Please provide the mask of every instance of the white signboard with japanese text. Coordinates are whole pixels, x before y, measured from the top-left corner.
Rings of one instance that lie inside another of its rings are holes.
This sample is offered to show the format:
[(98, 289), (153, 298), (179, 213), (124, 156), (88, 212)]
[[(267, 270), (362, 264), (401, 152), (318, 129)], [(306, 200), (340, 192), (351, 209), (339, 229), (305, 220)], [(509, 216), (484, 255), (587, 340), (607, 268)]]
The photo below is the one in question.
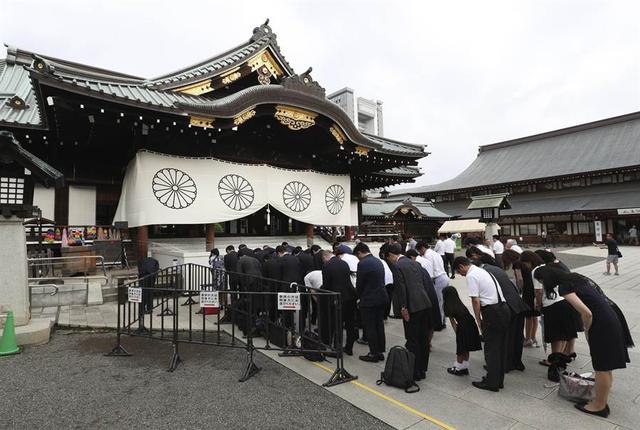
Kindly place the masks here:
[(624, 209), (618, 209), (617, 211), (619, 215), (633, 215), (640, 214), (640, 208), (626, 208)]
[(207, 308), (218, 308), (220, 307), (218, 291), (200, 291), (200, 307)]
[(301, 310), (300, 294), (298, 293), (278, 293), (278, 305), (277, 310)]
[(596, 242), (601, 242), (602, 240), (602, 221), (598, 220), (597, 220), (595, 221), (594, 222), (594, 226), (595, 238)]
[(142, 303), (142, 288), (136, 287), (129, 287), (128, 290), (128, 301), (132, 303)]

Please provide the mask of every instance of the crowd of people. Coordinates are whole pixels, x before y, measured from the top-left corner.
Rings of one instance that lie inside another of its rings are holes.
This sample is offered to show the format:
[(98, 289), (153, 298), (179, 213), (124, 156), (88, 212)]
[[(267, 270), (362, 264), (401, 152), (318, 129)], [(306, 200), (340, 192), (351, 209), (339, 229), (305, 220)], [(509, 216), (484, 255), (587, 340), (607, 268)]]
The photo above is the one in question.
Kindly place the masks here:
[[(609, 414), (608, 397), (614, 369), (624, 368), (629, 361), (627, 349), (633, 342), (622, 312), (591, 279), (572, 272), (548, 250), (525, 251), (512, 238), (503, 243), (497, 235), (491, 241), (469, 236), (464, 242), (464, 256), (455, 256), (456, 244), (451, 235), (441, 235), (437, 240), (392, 237), (381, 246), (378, 255), (373, 255), (368, 245), (358, 241), (353, 248), (337, 242), (330, 251), (315, 245), (306, 250), (284, 243), (276, 248), (266, 247), (252, 250), (241, 245), (238, 250), (229, 245), (223, 258), (213, 249), (210, 262), (213, 269), (227, 271), (230, 290), (255, 291), (257, 287), (279, 291), (278, 285), (253, 286), (254, 279), (278, 280), (280, 285), (300, 284), (310, 289), (322, 289), (340, 293), (343, 327), (335, 327), (330, 302), (322, 303), (320, 294), (304, 309), (300, 324), (290, 320), (283, 323), (299, 330), (316, 330), (324, 345), (334, 345), (342, 328), (346, 334), (342, 349), (345, 354), (352, 355), (355, 342), (368, 344), (369, 352), (358, 357), (365, 362), (385, 361), (385, 321), (388, 317), (402, 319), (406, 348), (415, 355), (414, 380), (419, 381), (426, 377), (434, 332), (442, 331), (450, 324), (456, 335), (456, 358), (447, 373), (458, 376), (469, 375), (470, 352), (483, 350), (486, 376), (472, 383), (476, 388), (496, 392), (504, 387), (505, 374), (512, 370), (525, 371), (522, 356), (524, 347), (538, 347), (538, 320), (543, 321), (541, 342), (551, 345), (551, 353), (539, 363), (548, 367), (548, 378), (558, 382), (560, 372), (576, 357), (575, 342), (579, 332), (584, 332), (588, 342), (596, 379), (596, 398), (590, 402), (576, 404), (577, 408), (586, 413), (605, 416)], [(456, 274), (464, 276), (471, 312), (455, 287), (449, 285)], [(302, 321), (311, 313), (306, 327)]]

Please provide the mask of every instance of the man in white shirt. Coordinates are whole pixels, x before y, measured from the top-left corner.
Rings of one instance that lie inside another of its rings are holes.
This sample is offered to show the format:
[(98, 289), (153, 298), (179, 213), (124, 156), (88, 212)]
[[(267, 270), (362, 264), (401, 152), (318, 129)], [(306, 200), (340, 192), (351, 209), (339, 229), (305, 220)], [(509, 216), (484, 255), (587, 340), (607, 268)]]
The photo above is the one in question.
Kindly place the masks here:
[(506, 243), (506, 249), (510, 249), (520, 254), (524, 251), (523, 250), (520, 246), (517, 245), (517, 241), (514, 239), (508, 239)]
[(391, 316), (391, 311), (393, 292), (393, 286), (394, 281), (392, 272), (387, 262), (384, 258), (380, 257), (380, 259), (383, 265), (385, 273), (385, 288), (387, 292), (389, 298), (389, 302), (387, 307), (385, 317), (385, 321), (388, 317), (397, 318), (402, 318), (399, 316)]
[[(420, 255), (416, 258), (430, 275), (431, 276), (438, 299), (438, 303), (443, 321), (443, 325), (446, 326), (446, 319), (444, 314), (442, 290), (449, 285), (443, 261), (439, 254), (429, 247), (428, 242), (429, 244), (430, 239), (424, 242), (418, 242), (416, 249)], [(425, 264), (421, 264), (423, 260)]]
[(504, 386), (504, 376), (506, 369), (506, 351), (511, 313), (498, 283), (493, 276), (483, 269), (475, 266), (466, 257), (457, 257), (454, 261), (453, 267), (460, 275), (465, 276), (476, 320), (482, 332), (484, 340), (485, 359), (487, 364), (487, 376), (481, 381), (474, 381), (472, 385), (480, 389), (497, 392)]
[(351, 248), (343, 244), (336, 248), (335, 253), (336, 256), (347, 263), (349, 266), (351, 274), (351, 280), (355, 289), (356, 282), (357, 266), (358, 268), (359, 259), (351, 253)]
[(455, 271), (453, 267), (453, 262), (455, 257), (455, 253), (456, 243), (452, 238), (450, 233), (445, 241), (443, 241), (445, 250), (445, 256), (444, 265), (445, 269), (449, 274), (449, 267), (451, 271), (450, 278), (453, 279), (455, 278)]
[(638, 244), (638, 233), (637, 229), (635, 225), (631, 225), (633, 226), (629, 229), (629, 244), (637, 246)]
[(493, 246), (492, 246), (496, 262), (498, 263), (499, 267), (504, 268), (504, 267), (502, 259), (502, 255), (504, 252), (504, 246), (500, 240), (499, 235), (494, 235), (493, 238)]

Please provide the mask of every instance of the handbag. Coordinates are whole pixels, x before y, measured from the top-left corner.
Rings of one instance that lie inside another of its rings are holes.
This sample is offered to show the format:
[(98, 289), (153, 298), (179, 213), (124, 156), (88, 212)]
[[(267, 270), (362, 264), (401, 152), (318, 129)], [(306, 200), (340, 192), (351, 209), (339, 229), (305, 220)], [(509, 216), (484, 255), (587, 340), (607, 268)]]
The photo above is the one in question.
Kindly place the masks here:
[(574, 372), (570, 372), (565, 370), (565, 371), (559, 373), (559, 388), (558, 392), (559, 396), (563, 397), (569, 400), (577, 402), (582, 401), (589, 401), (595, 398), (595, 379), (590, 377), (584, 377)]
[(619, 249), (617, 247), (616, 249), (618, 258), (622, 258), (623, 256)]

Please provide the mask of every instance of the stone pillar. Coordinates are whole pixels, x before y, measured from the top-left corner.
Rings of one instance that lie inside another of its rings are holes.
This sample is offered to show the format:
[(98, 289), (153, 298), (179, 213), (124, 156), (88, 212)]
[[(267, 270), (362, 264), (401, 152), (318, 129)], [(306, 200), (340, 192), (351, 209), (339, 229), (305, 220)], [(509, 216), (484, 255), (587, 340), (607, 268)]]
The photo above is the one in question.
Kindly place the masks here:
[(136, 247), (137, 257), (138, 261), (140, 261), (148, 256), (148, 241), (149, 237), (148, 230), (148, 226), (140, 226), (136, 228)]
[(2, 262), (0, 278), (0, 312), (13, 311), (16, 325), (20, 326), (28, 324), (30, 319), (30, 309), (28, 285), (26, 237), (22, 219), (14, 216), (8, 218), (0, 217), (0, 258)]
[(492, 239), (494, 235), (495, 235), (499, 234), (498, 225), (498, 224), (494, 222), (491, 222), (486, 224), (485, 231), (485, 239)]
[(311, 224), (306, 224), (306, 230), (307, 244), (307, 248), (310, 248), (314, 243), (314, 226)]
[(214, 248), (215, 238), (215, 224), (207, 224), (206, 227), (206, 251), (209, 252)]

